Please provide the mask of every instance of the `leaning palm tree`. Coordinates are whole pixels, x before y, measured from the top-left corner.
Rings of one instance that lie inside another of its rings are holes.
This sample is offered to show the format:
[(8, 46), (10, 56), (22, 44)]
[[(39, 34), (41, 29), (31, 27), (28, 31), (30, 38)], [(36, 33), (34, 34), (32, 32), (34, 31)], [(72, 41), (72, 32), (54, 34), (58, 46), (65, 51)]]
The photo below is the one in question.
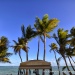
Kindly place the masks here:
[(50, 21), (48, 15), (47, 14), (45, 15), (44, 16), (41, 21), (37, 16), (35, 23), (35, 25), (36, 29), (40, 32), (38, 33), (44, 36), (44, 52), (43, 59), (45, 62), (46, 50), (46, 36), (49, 37), (51, 36), (48, 34), (48, 33), (52, 31), (57, 25), (59, 21), (58, 20), (54, 18), (55, 19), (50, 19)]
[[(17, 43), (14, 39), (13, 42), (16, 44), (10, 47), (14, 48), (14, 53), (17, 54), (18, 53), (22, 64), (23, 61), (22, 60), (21, 54), (21, 50), (25, 51), (26, 53), (27, 51), (27, 49), (25, 43), (26, 45), (26, 43), (23, 38), (18, 38), (18, 42)], [(25, 71), (23, 69), (24, 73), (25, 75)]]
[(75, 69), (71, 61), (71, 58), (74, 63), (75, 63), (72, 57), (75, 56), (75, 41), (74, 43), (75, 39), (75, 27), (74, 27), (70, 30), (70, 34), (68, 34), (68, 36), (69, 40), (67, 42), (69, 46), (68, 50), (67, 48), (66, 50), (66, 54), (68, 58), (70, 63), (73, 70), (75, 71)]
[(59, 75), (60, 75), (60, 69), (59, 65), (60, 67), (59, 62), (60, 58), (57, 59), (56, 54), (56, 53), (58, 49), (57, 45), (55, 43), (51, 43), (51, 45), (49, 45), (51, 49), (50, 48), (50, 52), (53, 51), (54, 53), (56, 62), (58, 67)]
[(75, 27), (73, 27), (70, 31), (71, 38), (70, 45), (74, 51), (74, 55), (75, 53)]
[(66, 55), (69, 60), (70, 63), (73, 70), (75, 71), (74, 67), (71, 61), (72, 57), (75, 56), (75, 54), (73, 54), (74, 50), (72, 48), (68, 48), (67, 50), (66, 48)]
[(68, 38), (68, 31), (67, 30), (65, 31), (62, 29), (58, 29), (58, 34), (57, 35), (59, 36), (56, 36), (56, 34), (53, 35), (54, 39), (55, 39), (59, 46), (58, 51), (57, 49), (57, 53), (59, 53), (62, 57), (64, 59), (68, 72), (69, 70), (69, 75), (73, 75), (72, 74), (68, 66), (66, 59), (66, 54), (68, 51), (66, 50), (70, 50), (66, 48), (68, 48), (67, 44)]
[(18, 38), (18, 42), (17, 43), (14, 39), (13, 42), (16, 44), (10, 47), (14, 48), (14, 53), (17, 54), (18, 53), (21, 61), (22, 63), (21, 51), (22, 50), (26, 52), (27, 52), (27, 51), (24, 40), (23, 38)]
[(72, 64), (70, 58), (71, 58), (74, 63), (75, 63), (73, 59), (72, 58), (74, 55), (75, 57), (75, 41), (74, 43), (75, 39), (75, 27), (72, 27), (70, 31), (70, 35), (69, 33), (70, 37), (70, 42), (69, 40), (70, 46), (70, 51), (69, 49), (70, 52), (68, 54), (69, 57), (68, 57), (72, 67), (75, 72), (75, 69)]
[(3, 35), (0, 39), (0, 62), (6, 62), (11, 63), (8, 57), (12, 55), (13, 54), (6, 51), (8, 51), (9, 43), (8, 39), (4, 36)]

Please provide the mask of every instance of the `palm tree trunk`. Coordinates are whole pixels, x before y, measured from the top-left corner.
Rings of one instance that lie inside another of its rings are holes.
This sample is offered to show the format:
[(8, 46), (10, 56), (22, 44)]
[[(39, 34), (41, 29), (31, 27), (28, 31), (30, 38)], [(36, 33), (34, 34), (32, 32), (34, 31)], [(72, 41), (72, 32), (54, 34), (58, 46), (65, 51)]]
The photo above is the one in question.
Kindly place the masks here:
[[(28, 52), (26, 52), (26, 61), (28, 61)], [(28, 75), (28, 69), (26, 69), (26, 75)], [(26, 46), (27, 48), (27, 43)]]
[(39, 58), (39, 54), (40, 42), (40, 37), (38, 40), (38, 48), (37, 57), (37, 61)]
[[(37, 57), (37, 61), (39, 59), (39, 55), (40, 43), (40, 37), (38, 37), (38, 46)], [(39, 70), (38, 69), (34, 69), (38, 71), (39, 74)]]
[(26, 51), (26, 61), (28, 61), (28, 47), (26, 42), (27, 53)]
[(70, 63), (73, 70), (75, 71), (75, 70), (69, 57), (68, 58)]
[(53, 50), (55, 57), (58, 68), (59, 72), (59, 75), (60, 75), (60, 73), (59, 64), (57, 60), (55, 51)]
[(26, 54), (26, 61), (28, 61), (28, 51)]
[(71, 56), (70, 57), (72, 60), (74, 64), (75, 62)]
[[(19, 50), (19, 56), (22, 64), (22, 60), (21, 55)], [(24, 74), (25, 74), (25, 70), (23, 69)]]
[(67, 69), (69, 73), (69, 75), (73, 75), (72, 74), (68, 66), (65, 58), (63, 54), (62, 56), (65, 62)]
[[(45, 62), (46, 52), (46, 35), (44, 33), (44, 52), (43, 59)], [(43, 72), (42, 75), (45, 75), (44, 70), (43, 68)]]
[(19, 56), (22, 63), (22, 59), (20, 53), (20, 52), (19, 50)]
[(45, 62), (46, 52), (46, 35), (44, 33), (44, 52), (43, 59)]

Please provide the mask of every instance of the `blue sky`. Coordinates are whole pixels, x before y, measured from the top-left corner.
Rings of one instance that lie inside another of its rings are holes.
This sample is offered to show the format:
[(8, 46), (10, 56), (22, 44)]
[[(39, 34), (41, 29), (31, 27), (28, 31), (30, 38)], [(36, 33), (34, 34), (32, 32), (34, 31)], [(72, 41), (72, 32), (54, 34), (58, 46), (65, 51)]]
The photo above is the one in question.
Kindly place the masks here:
[[(49, 18), (56, 18), (60, 21), (57, 28), (55, 28), (53, 32), (49, 34), (52, 35), (52, 33), (56, 33), (57, 29), (60, 28), (64, 28), (66, 31), (66, 29), (69, 30), (74, 26), (75, 26), (75, 0), (61, 0), (63, 1), (57, 0), (0, 0), (0, 37), (3, 36), (9, 37), (8, 38), (10, 42), (10, 45), (14, 45), (13, 41), (11, 40), (16, 40), (17, 42), (17, 38), (22, 36), (21, 31), (21, 26), (23, 23), (26, 28), (29, 24), (30, 25), (33, 27), (35, 22), (35, 18), (37, 15), (40, 19), (42, 18), (44, 14), (48, 14), (49, 16)], [(32, 59), (36, 59), (37, 47), (37, 43), (38, 39), (36, 36), (36, 38), (31, 40), (30, 42), (29, 40), (28, 46), (30, 47), (29, 52), (29, 60)], [(50, 49), (48, 45), (52, 42), (55, 42), (54, 39), (47, 39), (46, 46), (47, 49), (46, 54), (47, 52), (46, 56), (46, 60), (52, 62), (53, 67), (55, 65), (56, 65), (53, 53), (50, 53), (49, 51)], [(20, 60), (18, 54), (16, 55), (12, 54), (14, 55), (10, 57), (11, 62), (12, 62), (11, 64), (5, 63), (0, 63), (0, 65), (8, 66), (8, 65), (12, 66), (16, 66), (14, 65), (18, 66), (20, 62)], [(43, 57), (43, 44), (41, 41), (40, 50), (40, 59), (44, 58)], [(26, 56), (24, 52), (22, 50), (21, 54), (23, 59), (24, 62), (26, 58), (25, 56)], [(12, 52), (13, 54), (13, 49), (11, 48), (9, 48), (9, 52)], [(61, 65), (65, 64), (62, 61)]]

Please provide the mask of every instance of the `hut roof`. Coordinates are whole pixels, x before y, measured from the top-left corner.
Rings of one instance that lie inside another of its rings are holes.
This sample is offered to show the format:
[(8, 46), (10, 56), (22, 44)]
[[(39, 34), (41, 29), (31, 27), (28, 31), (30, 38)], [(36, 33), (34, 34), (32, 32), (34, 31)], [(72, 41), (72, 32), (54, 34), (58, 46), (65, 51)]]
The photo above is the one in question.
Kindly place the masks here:
[(20, 63), (20, 64), (19, 68), (24, 69), (50, 69), (51, 64), (49, 64), (51, 63), (46, 61), (40, 60), (31, 60), (24, 62)]

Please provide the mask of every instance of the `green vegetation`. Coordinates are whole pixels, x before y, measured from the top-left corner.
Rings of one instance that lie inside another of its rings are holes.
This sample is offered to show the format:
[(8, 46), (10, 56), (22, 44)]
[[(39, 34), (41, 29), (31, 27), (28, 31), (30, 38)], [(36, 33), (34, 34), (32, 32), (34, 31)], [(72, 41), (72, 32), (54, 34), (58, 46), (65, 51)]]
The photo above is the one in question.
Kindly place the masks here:
[(10, 63), (11, 63), (8, 57), (12, 55), (13, 54), (6, 51), (8, 51), (9, 43), (8, 39), (6, 37), (2, 36), (1, 38), (0, 36), (0, 62), (2, 62), (7, 63), (5, 62)]
[[(23, 62), (22, 59), (21, 54), (21, 50), (23, 50), (26, 54), (26, 61), (28, 61), (28, 51), (29, 47), (28, 46), (28, 42), (29, 42), (34, 38), (38, 36), (39, 37), (38, 40), (38, 46), (37, 57), (36, 57), (38, 61), (39, 59), (40, 43), (40, 41), (42, 41), (44, 45), (44, 50), (42, 51), (44, 51), (43, 55), (43, 59), (45, 62), (46, 52), (46, 38), (47, 36), (50, 40), (51, 38), (49, 37), (55, 38), (53, 39), (57, 42), (56, 43), (52, 42), (54, 43), (50, 43), (49, 48), (50, 46), (50, 52), (52, 52), (53, 50), (55, 58), (58, 68), (59, 74), (60, 75), (60, 63), (61, 59), (63, 59), (65, 63), (66, 67), (65, 65), (62, 69), (62, 72), (65, 68), (69, 71), (69, 75), (72, 75), (72, 73), (71, 73), (68, 65), (67, 60), (68, 59), (73, 70), (74, 72), (75, 70), (75, 69), (73, 65), (73, 63), (75, 63), (75, 60), (74, 62), (73, 57), (75, 56), (75, 27), (73, 27), (70, 31), (70, 33), (68, 33), (68, 30), (63, 30), (65, 29), (59, 28), (57, 31), (57, 33), (54, 33), (53, 36), (49, 36), (51, 35), (49, 33), (53, 31), (55, 27), (56, 28), (57, 27), (59, 20), (55, 18), (51, 19), (48, 18), (50, 17), (46, 14), (47, 15), (44, 15), (42, 19), (41, 19), (37, 17), (36, 18), (34, 26), (34, 28), (30, 27), (32, 26), (30, 24), (26, 29), (23, 24), (21, 27), (22, 36), (20, 37), (18, 37), (18, 42), (14, 40), (13, 39), (14, 45), (10, 46), (14, 49), (14, 53), (17, 54), (18, 52), (21, 62)], [(9, 43), (8, 39), (6, 37), (2, 36), (0, 39), (0, 62), (7, 62), (11, 63), (10, 62), (8, 58), (11, 54), (12, 56), (12, 53), (8, 53), (7, 50), (8, 52)], [(60, 56), (59, 58), (57, 55), (58, 53)], [(62, 74), (66, 75), (65, 73)]]
[(45, 15), (44, 16), (41, 21), (38, 17), (37, 17), (34, 25), (37, 30), (40, 36), (41, 34), (44, 38), (43, 43), (44, 41), (44, 52), (43, 59), (45, 62), (46, 50), (46, 37), (50, 37), (50, 35), (48, 33), (52, 31), (57, 25), (59, 21), (58, 20), (54, 18), (55, 19), (50, 19), (49, 21), (49, 16), (47, 14)]
[[(68, 66), (66, 58), (68, 58), (70, 63), (73, 70), (74, 72), (75, 70), (72, 64), (71, 59), (73, 55), (74, 57), (75, 53), (74, 55), (75, 48), (74, 43), (75, 39), (74, 41), (74, 35), (75, 31), (74, 33), (75, 29), (74, 27), (73, 27), (70, 32), (72, 33), (68, 34), (68, 30), (60, 29), (58, 29), (57, 34), (58, 35), (54, 34), (53, 33), (53, 38), (56, 40), (57, 44), (53, 43), (50, 45), (52, 51), (53, 51), (59, 54), (63, 59), (66, 65), (67, 66), (64, 66), (62, 70), (64, 70), (66, 67), (69, 72), (69, 75), (73, 75), (72, 74)], [(59, 61), (56, 59), (56, 55), (55, 53), (55, 58), (57, 63), (58, 67), (59, 70), (59, 65), (58, 64), (61, 64), (57, 62)], [(59, 73), (59, 75), (60, 75), (60, 74)]]

